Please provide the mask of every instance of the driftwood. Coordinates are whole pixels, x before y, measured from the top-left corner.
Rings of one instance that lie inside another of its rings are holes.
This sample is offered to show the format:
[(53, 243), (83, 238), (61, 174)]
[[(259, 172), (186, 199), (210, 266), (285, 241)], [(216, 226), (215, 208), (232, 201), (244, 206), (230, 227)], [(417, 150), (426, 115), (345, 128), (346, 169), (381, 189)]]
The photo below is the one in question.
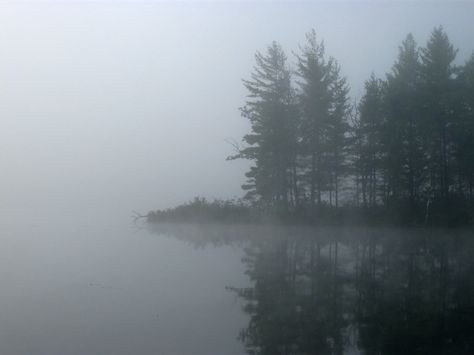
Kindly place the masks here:
[(140, 219), (144, 219), (148, 218), (148, 215), (144, 215), (134, 210), (132, 210), (132, 219), (134, 223), (134, 224), (138, 224), (137, 223)]

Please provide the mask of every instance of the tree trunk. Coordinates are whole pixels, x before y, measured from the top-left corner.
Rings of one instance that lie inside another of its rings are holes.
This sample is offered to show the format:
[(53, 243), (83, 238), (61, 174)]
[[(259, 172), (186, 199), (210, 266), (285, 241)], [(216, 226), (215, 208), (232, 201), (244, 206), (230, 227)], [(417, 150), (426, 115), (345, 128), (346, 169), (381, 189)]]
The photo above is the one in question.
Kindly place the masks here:
[(316, 166), (315, 168), (316, 162), (316, 157), (314, 152), (313, 151), (311, 158), (311, 177), (310, 182), (311, 180), (310, 192), (311, 206), (314, 207), (315, 203), (315, 176)]

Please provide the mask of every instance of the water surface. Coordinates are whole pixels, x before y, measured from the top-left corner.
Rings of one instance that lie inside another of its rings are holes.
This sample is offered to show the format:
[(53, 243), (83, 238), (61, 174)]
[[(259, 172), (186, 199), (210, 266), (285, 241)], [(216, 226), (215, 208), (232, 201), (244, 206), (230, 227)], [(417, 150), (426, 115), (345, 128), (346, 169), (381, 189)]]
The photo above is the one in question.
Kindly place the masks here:
[(0, 354), (370, 354), (429, 353), (450, 354), (474, 354), (474, 239), (471, 231), (422, 230), (362, 228), (355, 229), (252, 226), (174, 225), (169, 224), (137, 229), (129, 226), (2, 226), (0, 256), (0, 280), (2, 287), (0, 302)]
[(242, 313), (240, 299), (225, 288), (228, 284), (244, 285), (248, 284), (241, 261), (243, 251), (230, 245), (200, 248), (168, 236), (159, 235), (125, 226), (116, 227), (92, 226), (52, 226), (3, 227), (0, 252), (0, 282), (2, 291), (0, 297), (0, 354), (227, 354), (241, 354), (244, 350), (237, 337), (240, 328), (246, 324), (247, 316)]

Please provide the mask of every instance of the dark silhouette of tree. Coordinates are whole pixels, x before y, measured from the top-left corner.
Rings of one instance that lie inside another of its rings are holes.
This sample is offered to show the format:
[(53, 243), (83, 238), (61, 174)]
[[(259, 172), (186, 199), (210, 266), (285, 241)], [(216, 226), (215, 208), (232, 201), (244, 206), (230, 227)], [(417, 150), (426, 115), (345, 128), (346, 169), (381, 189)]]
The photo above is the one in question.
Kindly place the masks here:
[(403, 202), (408, 200), (408, 213), (414, 213), (420, 200), (425, 178), (426, 157), (423, 153), (423, 128), (420, 121), (419, 92), (420, 82), (420, 67), (418, 50), (413, 37), (410, 33), (400, 46), (398, 60), (394, 65), (391, 73), (387, 75), (387, 85), (386, 104), (387, 120), (384, 129), (384, 139), (386, 143), (386, 166), (388, 185), (389, 202), (394, 203), (396, 207), (404, 207)]
[(265, 54), (258, 52), (255, 56), (256, 64), (250, 80), (244, 80), (244, 84), (249, 93), (247, 102), (241, 109), (242, 115), (250, 121), (252, 132), (244, 136), (244, 141), (247, 145), (234, 158), (243, 158), (253, 160), (255, 164), (246, 175), (248, 179), (248, 183), (242, 187), (248, 191), (247, 197), (258, 197), (269, 206), (275, 206), (280, 209), (287, 210), (291, 204), (295, 206), (297, 195), (295, 190), (296, 182), (296, 175), (295, 170), (297, 142), (297, 119), (294, 93), (291, 84), (291, 72), (287, 65), (287, 57), (279, 44), (274, 41)]
[(453, 127), (457, 122), (455, 106), (455, 69), (453, 64), (457, 51), (453, 47), (442, 27), (437, 27), (433, 31), (426, 47), (421, 49), (421, 82), (420, 93), (422, 105), (422, 123), (425, 141), (425, 153), (428, 158), (428, 168), (430, 173), (429, 188), (433, 191), (434, 197), (439, 197), (445, 201), (448, 197), (453, 180), (450, 171), (450, 164), (453, 157), (454, 144), (452, 135)]
[(331, 84), (334, 80), (333, 75), (333, 59), (326, 60), (323, 42), (317, 42), (316, 32), (313, 30), (306, 35), (307, 44), (300, 49), (301, 54), (297, 55), (297, 71), (299, 79), (298, 83), (300, 88), (299, 95), (299, 101), (301, 113), (300, 133), (301, 137), (301, 154), (307, 166), (305, 176), (309, 186), (310, 202), (313, 208), (316, 202), (320, 207), (322, 200), (322, 192), (329, 179), (327, 159), (327, 154), (329, 149), (328, 134), (329, 136), (330, 113), (332, 102)]
[(329, 114), (328, 141), (328, 169), (330, 176), (330, 195), (329, 204), (333, 206), (333, 197), (332, 193), (334, 190), (334, 207), (339, 208), (339, 202), (340, 180), (347, 174), (348, 166), (347, 158), (349, 149), (349, 132), (350, 128), (348, 120), (350, 111), (349, 98), (349, 89), (346, 78), (341, 76), (340, 71), (340, 66), (334, 60), (331, 73), (332, 79), (331, 88), (331, 106)]
[[(306, 42), (296, 55), (296, 80), (294, 81), (283, 49), (275, 41), (264, 54), (256, 52), (256, 64), (250, 80), (243, 80), (248, 92), (248, 100), (241, 109), (242, 115), (250, 121), (252, 131), (242, 138), (245, 144), (232, 159), (241, 158), (252, 160), (253, 164), (247, 173), (246, 196), (253, 204), (246, 213), (238, 208), (240, 216), (260, 216), (277, 215), (283, 222), (338, 223), (347, 219), (373, 223), (432, 224), (457, 225), (474, 221), (473, 187), (474, 183), (474, 53), (464, 66), (453, 65), (457, 53), (442, 27), (435, 27), (424, 48), (418, 48), (413, 37), (410, 33), (401, 44), (397, 58), (385, 80), (379, 79), (373, 74), (365, 83), (365, 89), (359, 103), (349, 104), (349, 87), (336, 60), (326, 56), (324, 43), (318, 39), (314, 30), (306, 34)], [(352, 197), (347, 192), (341, 196), (341, 191), (353, 191)], [(256, 215), (252, 209), (260, 211)]]
[(474, 170), (474, 52), (469, 59), (461, 69), (458, 81), (461, 94), (460, 113), (459, 122), (456, 128), (456, 143), (457, 143), (455, 155), (458, 163), (458, 172), (460, 176), (459, 181), (459, 191), (467, 196), (471, 202), (473, 199)]
[(362, 202), (364, 207), (374, 207), (380, 200), (380, 196), (384, 202), (383, 196), (378, 193), (385, 193), (383, 184), (384, 173), (383, 166), (384, 150), (382, 136), (382, 128), (384, 124), (385, 116), (384, 104), (385, 86), (383, 81), (377, 78), (372, 74), (371, 78), (365, 83), (365, 92), (358, 106), (359, 114), (356, 135), (359, 146), (359, 154), (356, 158), (355, 166), (360, 177), (361, 185)]

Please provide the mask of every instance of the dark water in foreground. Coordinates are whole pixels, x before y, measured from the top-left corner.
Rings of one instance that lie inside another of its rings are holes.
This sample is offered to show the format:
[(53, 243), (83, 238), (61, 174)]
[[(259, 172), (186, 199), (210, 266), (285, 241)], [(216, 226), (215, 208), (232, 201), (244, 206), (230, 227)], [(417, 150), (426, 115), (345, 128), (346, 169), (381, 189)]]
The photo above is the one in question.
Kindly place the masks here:
[(78, 228), (50, 226), (2, 227), (0, 280), (2, 287), (0, 298), (0, 354), (360, 354), (474, 354), (474, 233), (467, 231), (380, 229), (300, 228), (224, 226), (161, 225), (146, 229), (83, 226)]

